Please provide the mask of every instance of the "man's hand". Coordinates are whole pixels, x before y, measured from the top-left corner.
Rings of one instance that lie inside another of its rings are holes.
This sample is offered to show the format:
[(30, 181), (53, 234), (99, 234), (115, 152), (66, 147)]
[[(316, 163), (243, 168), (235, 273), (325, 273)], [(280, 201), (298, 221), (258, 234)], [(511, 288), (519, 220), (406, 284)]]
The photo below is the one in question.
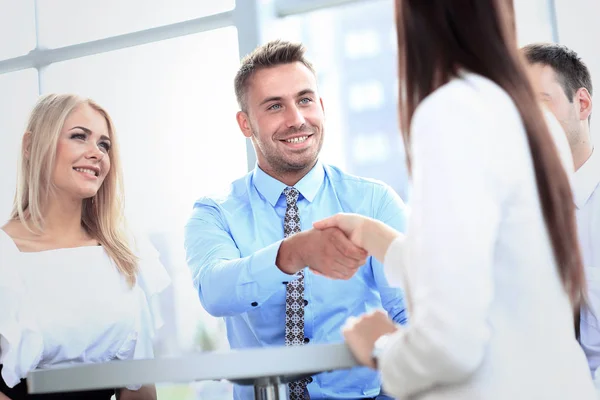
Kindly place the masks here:
[(330, 228), (322, 230), (313, 229), (298, 233), (285, 239), (282, 243), (277, 256), (276, 265), (285, 273), (293, 275), (307, 266), (317, 273), (333, 279), (348, 280), (355, 274), (359, 267), (365, 264), (368, 252), (352, 243), (339, 228)]

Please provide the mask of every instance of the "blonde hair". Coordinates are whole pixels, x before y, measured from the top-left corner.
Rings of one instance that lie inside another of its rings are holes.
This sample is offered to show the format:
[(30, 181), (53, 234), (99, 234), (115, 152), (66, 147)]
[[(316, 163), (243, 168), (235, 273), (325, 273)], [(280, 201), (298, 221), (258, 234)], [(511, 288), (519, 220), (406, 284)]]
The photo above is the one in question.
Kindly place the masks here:
[(106, 120), (111, 141), (111, 146), (109, 154), (111, 167), (96, 196), (83, 200), (81, 223), (88, 233), (101, 244), (131, 286), (135, 285), (138, 261), (127, 240), (125, 219), (123, 215), (124, 208), (122, 174), (118, 145), (112, 120), (106, 111), (94, 101), (71, 94), (48, 94), (39, 98), (30, 115), (25, 135), (29, 135), (29, 142), (24, 137), (17, 175), (17, 187), (10, 219), (19, 220), (29, 231), (41, 233), (44, 227), (43, 206), (48, 200), (53, 190), (52, 175), (54, 168), (58, 138), (66, 120), (73, 110), (82, 105), (87, 105), (101, 114)]

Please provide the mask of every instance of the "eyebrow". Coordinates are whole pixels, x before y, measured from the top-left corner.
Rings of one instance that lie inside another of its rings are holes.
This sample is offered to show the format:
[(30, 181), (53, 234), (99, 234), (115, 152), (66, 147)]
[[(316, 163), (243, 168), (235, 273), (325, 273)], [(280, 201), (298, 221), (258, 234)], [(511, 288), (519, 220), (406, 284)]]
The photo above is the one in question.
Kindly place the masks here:
[[(280, 101), (284, 98), (280, 96), (270, 96), (272, 97), (268, 97), (261, 102), (260, 104), (261, 106), (267, 103), (274, 101)], [(311, 89), (305, 89), (300, 91), (296, 94), (296, 97), (305, 96), (303, 95), (310, 94), (314, 95), (315, 91)]]
[[(76, 126), (72, 128), (68, 131), (71, 131), (75, 129), (80, 129), (84, 131), (88, 136), (92, 134), (92, 132), (90, 129), (80, 126)], [(107, 136), (103, 134), (100, 138), (101, 140), (110, 141), (112, 140)]]

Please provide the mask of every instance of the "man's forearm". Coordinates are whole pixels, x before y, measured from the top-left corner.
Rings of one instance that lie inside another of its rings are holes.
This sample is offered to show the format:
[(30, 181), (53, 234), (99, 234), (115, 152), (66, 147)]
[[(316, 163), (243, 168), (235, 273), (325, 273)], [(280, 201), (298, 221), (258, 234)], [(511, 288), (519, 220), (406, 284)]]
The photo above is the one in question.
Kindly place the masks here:
[(276, 291), (281, 289), (281, 282), (290, 280), (291, 276), (276, 267), (276, 258), (282, 242), (277, 242), (255, 252), (250, 256), (232, 260), (214, 260), (203, 266), (203, 270), (199, 280), (199, 294), (203, 307), (212, 315), (218, 317), (235, 316), (257, 307), (273, 295)]

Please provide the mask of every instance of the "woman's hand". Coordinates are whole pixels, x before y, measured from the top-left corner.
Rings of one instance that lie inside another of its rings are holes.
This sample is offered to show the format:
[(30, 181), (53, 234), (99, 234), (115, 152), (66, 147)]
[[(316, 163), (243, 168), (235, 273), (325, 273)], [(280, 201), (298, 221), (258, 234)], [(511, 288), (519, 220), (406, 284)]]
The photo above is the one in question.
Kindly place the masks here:
[(402, 234), (392, 228), (377, 220), (356, 214), (344, 213), (340, 213), (333, 216), (314, 223), (313, 228), (321, 230), (334, 227), (339, 229), (356, 245), (364, 249), (382, 263), (386, 253), (392, 241)]
[(350, 317), (342, 329), (343, 334), (347, 344), (357, 360), (360, 364), (376, 370), (376, 365), (372, 355), (375, 343), (382, 335), (393, 333), (400, 329), (383, 311), (378, 310), (372, 313), (363, 315), (359, 317)]

